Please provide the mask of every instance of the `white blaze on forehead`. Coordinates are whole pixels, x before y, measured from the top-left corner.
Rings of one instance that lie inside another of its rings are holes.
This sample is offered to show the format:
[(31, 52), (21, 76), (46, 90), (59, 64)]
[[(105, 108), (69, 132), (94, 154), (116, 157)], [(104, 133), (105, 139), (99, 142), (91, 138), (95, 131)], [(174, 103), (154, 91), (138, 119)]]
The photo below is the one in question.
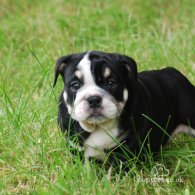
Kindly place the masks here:
[(78, 66), (79, 71), (80, 69), (82, 76), (83, 74), (84, 80), (84, 85), (95, 85), (95, 84), (91, 71), (91, 61), (89, 59), (89, 53), (87, 53), (79, 63)]

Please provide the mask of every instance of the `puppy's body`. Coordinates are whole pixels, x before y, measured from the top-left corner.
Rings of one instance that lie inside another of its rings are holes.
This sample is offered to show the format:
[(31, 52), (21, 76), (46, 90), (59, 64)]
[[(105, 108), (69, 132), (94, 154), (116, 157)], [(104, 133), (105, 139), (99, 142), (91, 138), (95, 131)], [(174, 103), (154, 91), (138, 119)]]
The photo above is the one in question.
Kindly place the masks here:
[[(195, 128), (195, 109), (193, 109), (195, 105), (195, 87), (178, 71), (172, 68), (167, 68), (160, 70), (143, 72), (138, 74), (138, 87), (134, 101), (133, 108), (129, 114), (134, 118), (134, 122), (136, 130), (141, 130), (142, 131), (138, 134), (143, 142), (146, 137), (148, 133), (148, 141), (144, 142), (147, 144), (150, 143), (150, 150), (153, 152), (158, 152), (161, 146), (163, 146), (167, 141), (180, 124), (184, 124), (193, 128)], [(130, 110), (131, 102), (127, 108), (127, 110)], [(187, 129), (183, 129), (184, 131)]]
[(55, 85), (58, 75), (61, 74), (63, 78), (65, 86), (59, 99), (59, 104), (58, 121), (62, 130), (69, 130), (68, 140), (75, 143), (72, 137), (77, 134), (77, 139), (76, 143), (80, 145), (79, 150), (83, 150), (86, 158), (94, 157), (103, 160), (105, 159), (105, 152), (111, 152), (117, 155), (119, 160), (125, 160), (123, 152), (137, 155), (146, 151), (146, 149), (153, 153), (158, 152), (162, 145), (163, 147), (173, 133), (182, 131), (195, 136), (195, 88), (180, 72), (173, 68), (166, 68), (161, 70), (141, 72), (137, 74), (136, 64), (132, 58), (118, 54), (113, 54), (93, 51), (91, 52), (71, 55), (60, 58), (57, 63), (56, 70), (56, 76), (54, 84)]

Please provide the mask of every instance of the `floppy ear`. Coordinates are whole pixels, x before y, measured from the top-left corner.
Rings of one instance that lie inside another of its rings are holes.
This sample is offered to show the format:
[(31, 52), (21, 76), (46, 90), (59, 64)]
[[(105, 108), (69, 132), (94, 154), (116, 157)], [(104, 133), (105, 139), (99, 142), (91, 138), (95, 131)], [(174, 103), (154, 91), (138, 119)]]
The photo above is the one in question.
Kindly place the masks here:
[(71, 55), (66, 55), (68, 56), (63, 56), (58, 59), (56, 63), (55, 73), (54, 84), (53, 82), (53, 87), (55, 87), (55, 86), (59, 75), (60, 73), (63, 78), (63, 74), (64, 72), (65, 66), (67, 63), (67, 62), (69, 59)]
[(137, 65), (135, 61), (131, 58), (127, 56), (123, 55), (124, 60), (123, 62), (125, 66), (127, 75), (128, 75), (128, 78), (132, 78), (131, 79), (134, 83), (135, 85), (137, 82)]

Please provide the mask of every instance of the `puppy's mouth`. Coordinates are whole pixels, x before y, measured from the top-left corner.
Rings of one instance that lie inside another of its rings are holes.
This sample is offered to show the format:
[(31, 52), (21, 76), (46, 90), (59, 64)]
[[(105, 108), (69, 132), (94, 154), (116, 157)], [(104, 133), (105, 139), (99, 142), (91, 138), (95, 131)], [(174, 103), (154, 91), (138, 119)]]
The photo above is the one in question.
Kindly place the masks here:
[(79, 122), (82, 128), (86, 131), (91, 133), (92, 132), (97, 131), (101, 129), (111, 129), (113, 128), (113, 124), (115, 124), (116, 118), (116, 114), (115, 116), (116, 110), (116, 109), (112, 107), (107, 109), (104, 108), (106, 107), (101, 106), (97, 108), (89, 108), (85, 110), (81, 116), (85, 115), (87, 117), (83, 117), (83, 120), (80, 120)]
[(96, 110), (95, 110), (91, 112), (88, 117), (87, 116), (86, 122), (91, 123), (100, 123), (107, 120), (107, 118), (100, 112), (102, 111)]

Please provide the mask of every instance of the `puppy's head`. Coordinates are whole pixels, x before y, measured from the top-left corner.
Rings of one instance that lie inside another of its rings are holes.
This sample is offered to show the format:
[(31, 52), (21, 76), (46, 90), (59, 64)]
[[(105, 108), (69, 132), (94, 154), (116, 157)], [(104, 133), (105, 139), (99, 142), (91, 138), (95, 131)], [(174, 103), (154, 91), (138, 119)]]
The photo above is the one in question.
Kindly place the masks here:
[(129, 85), (136, 86), (137, 70), (135, 61), (129, 57), (114, 53), (107, 53), (96, 51), (70, 55), (59, 58), (56, 64), (54, 87), (60, 74), (62, 76), (64, 84), (63, 96), (69, 113), (74, 120), (78, 121), (85, 130), (91, 132), (96, 130), (95, 127), (107, 123), (120, 116), (127, 101), (129, 96), (131, 95), (131, 91), (129, 91)]

